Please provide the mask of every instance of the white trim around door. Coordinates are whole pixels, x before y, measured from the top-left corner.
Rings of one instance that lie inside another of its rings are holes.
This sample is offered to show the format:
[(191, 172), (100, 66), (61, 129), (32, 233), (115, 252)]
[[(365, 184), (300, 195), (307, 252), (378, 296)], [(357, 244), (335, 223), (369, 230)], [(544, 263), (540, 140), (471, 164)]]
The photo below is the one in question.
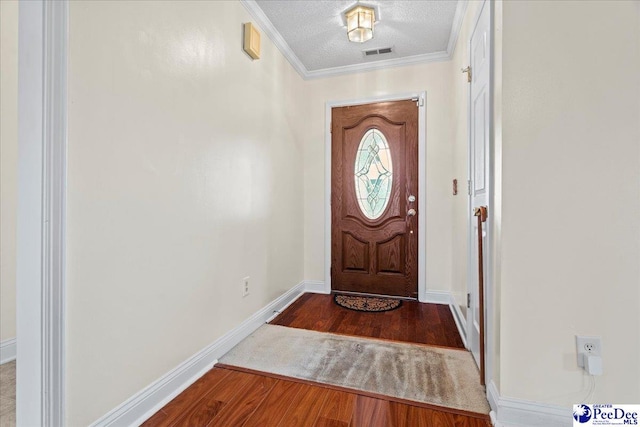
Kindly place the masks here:
[(11, 338), (6, 340), (0, 341), (0, 365), (10, 362), (16, 359), (16, 352), (17, 342), (16, 338)]
[(67, 62), (68, 0), (54, 1), (39, 0), (19, 3), (19, 37), (18, 58), (20, 79), (18, 85), (18, 202), (17, 247), (17, 334), (20, 338), (17, 342), (17, 425), (64, 426), (64, 388), (65, 214), (67, 120), (66, 85)]
[(418, 167), (418, 180), (419, 184), (418, 195), (418, 300), (425, 303), (427, 298), (426, 277), (426, 153), (426, 91), (421, 92), (409, 93), (343, 101), (330, 101), (326, 103), (325, 114), (325, 255), (325, 270), (324, 293), (330, 294), (331, 290), (331, 201), (331, 147), (332, 143), (331, 132), (331, 108), (412, 99), (416, 99), (419, 105), (418, 132), (418, 154), (419, 158)]

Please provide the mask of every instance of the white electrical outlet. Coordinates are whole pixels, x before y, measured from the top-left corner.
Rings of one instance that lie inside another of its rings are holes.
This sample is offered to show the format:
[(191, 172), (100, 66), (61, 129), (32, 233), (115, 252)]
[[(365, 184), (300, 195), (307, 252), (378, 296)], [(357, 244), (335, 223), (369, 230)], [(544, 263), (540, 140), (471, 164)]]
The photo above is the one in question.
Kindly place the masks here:
[(591, 356), (597, 356), (602, 357), (602, 345), (600, 337), (590, 336), (576, 336), (577, 362), (579, 367), (585, 367), (585, 361), (586, 357)]
[(245, 277), (243, 280), (242, 284), (243, 288), (242, 296), (245, 297), (249, 295), (249, 281), (250, 277)]

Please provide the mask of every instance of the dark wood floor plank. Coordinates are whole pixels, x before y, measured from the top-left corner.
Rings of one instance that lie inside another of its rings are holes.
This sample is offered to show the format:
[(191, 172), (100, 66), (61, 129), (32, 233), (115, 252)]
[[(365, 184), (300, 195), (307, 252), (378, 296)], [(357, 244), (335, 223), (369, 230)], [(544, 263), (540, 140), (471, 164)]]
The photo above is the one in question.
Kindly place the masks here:
[(197, 407), (178, 420), (172, 427), (206, 426), (224, 408), (226, 403), (218, 400), (214, 397), (210, 396), (202, 400)]
[(360, 336), (457, 348), (465, 348), (449, 306), (437, 304), (425, 304), (414, 301), (403, 301), (403, 305), (395, 310), (379, 313), (371, 313), (359, 312), (343, 308), (334, 303), (332, 295), (310, 294), (304, 294), (270, 323), (274, 324), (317, 331)]
[(388, 427), (392, 424), (390, 406), (390, 402), (388, 401), (365, 396), (358, 395), (355, 400), (354, 410), (350, 427)]
[(220, 426), (220, 427), (237, 426), (242, 426), (253, 413), (256, 409), (267, 397), (278, 380), (272, 378), (261, 376), (254, 376), (242, 390), (235, 395), (233, 399), (224, 406), (208, 424), (197, 424), (209, 427)]
[(232, 400), (237, 395), (242, 396), (246, 388), (256, 376), (251, 374), (234, 371), (230, 371), (226, 377), (226, 381), (221, 382), (210, 390), (192, 409), (184, 413), (171, 427), (205, 426), (223, 410), (226, 404)]
[(493, 427), (490, 421), (486, 419), (473, 418), (464, 416), (463, 415), (453, 414), (454, 426), (457, 427)]
[(409, 406), (407, 405), (395, 402), (390, 402), (389, 408), (390, 416), (390, 427), (412, 427), (408, 414)]
[(325, 402), (329, 390), (321, 387), (302, 384), (302, 388), (292, 403), (291, 407), (284, 415), (278, 426), (282, 427), (303, 426), (313, 426)]
[[(316, 425), (346, 425), (348, 426), (352, 418), (356, 395), (355, 394), (337, 390), (329, 390), (324, 404), (319, 414), (319, 421)], [(329, 421), (334, 421), (337, 423), (329, 423)]]
[(168, 415), (162, 410), (160, 410), (145, 422), (141, 426), (148, 427), (156, 427), (167, 426), (168, 424), (166, 420), (167, 420)]
[(266, 399), (265, 399), (248, 419), (243, 427), (261, 427), (278, 425), (282, 419), (284, 415), (289, 409), (302, 388), (302, 384), (294, 382), (282, 380), (278, 380)]
[(454, 427), (454, 423), (452, 414), (446, 412), (411, 406), (408, 410), (408, 417), (416, 427)]
[[(183, 392), (171, 401), (160, 411), (143, 424), (144, 427), (169, 426), (198, 404), (203, 397), (211, 390), (219, 384), (230, 372), (226, 370), (213, 368), (195, 382)], [(161, 412), (165, 413), (164, 417), (158, 414)]]
[(349, 427), (349, 423), (332, 419), (321, 417), (319, 417), (313, 427)]
[[(349, 312), (345, 310), (337, 312), (335, 315), (329, 314), (325, 315), (334, 321), (330, 322), (329, 330), (316, 329), (312, 329), (317, 331), (324, 332), (338, 333), (340, 331), (345, 319)], [(298, 327), (304, 329), (310, 329), (302, 326), (304, 324), (302, 319), (294, 319), (294, 321), (300, 322), (299, 325), (293, 326), (294, 325), (293, 321), (290, 325), (284, 325), (282, 326)], [(328, 314), (331, 310), (326, 310)]]

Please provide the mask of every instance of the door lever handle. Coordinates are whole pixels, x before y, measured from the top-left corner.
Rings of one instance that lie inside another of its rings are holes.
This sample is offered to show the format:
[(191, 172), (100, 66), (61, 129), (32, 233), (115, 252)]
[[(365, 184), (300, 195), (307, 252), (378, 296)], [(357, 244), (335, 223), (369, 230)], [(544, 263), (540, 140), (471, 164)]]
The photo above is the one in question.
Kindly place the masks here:
[(474, 216), (479, 217), (481, 217), (480, 218), (482, 222), (486, 222), (488, 215), (487, 209), (488, 210), (487, 206), (481, 206), (474, 209)]

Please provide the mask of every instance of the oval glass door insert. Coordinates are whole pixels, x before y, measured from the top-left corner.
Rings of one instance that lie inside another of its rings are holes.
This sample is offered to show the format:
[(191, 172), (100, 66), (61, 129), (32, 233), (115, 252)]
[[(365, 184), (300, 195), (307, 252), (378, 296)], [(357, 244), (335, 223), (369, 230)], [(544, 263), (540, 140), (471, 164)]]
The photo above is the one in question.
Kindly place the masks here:
[(356, 195), (360, 209), (368, 219), (374, 220), (380, 217), (389, 203), (393, 177), (391, 155), (387, 140), (379, 130), (374, 128), (367, 131), (361, 140), (356, 155), (354, 176)]

